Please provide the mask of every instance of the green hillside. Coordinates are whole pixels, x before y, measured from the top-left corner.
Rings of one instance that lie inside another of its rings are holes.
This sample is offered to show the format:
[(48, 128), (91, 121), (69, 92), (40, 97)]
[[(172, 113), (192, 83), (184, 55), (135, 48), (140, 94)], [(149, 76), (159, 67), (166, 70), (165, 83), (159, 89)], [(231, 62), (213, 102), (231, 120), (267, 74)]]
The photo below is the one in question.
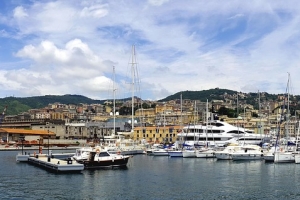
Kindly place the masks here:
[(61, 95), (63, 96), (55, 95), (47, 95), (45, 96), (25, 97), (26, 98), (12, 97), (0, 98), (0, 112), (2, 113), (6, 105), (7, 107), (7, 115), (15, 115), (23, 112), (27, 112), (29, 109), (42, 108), (48, 106), (48, 104), (58, 102), (64, 104), (78, 104), (82, 103), (91, 104), (97, 104), (95, 103), (101, 104), (105, 101), (101, 100), (95, 100), (85, 97), (81, 95)]
[[(16, 97), (12, 97), (0, 98), (0, 113), (2, 113), (6, 105), (7, 107), (6, 115), (15, 115), (24, 112), (26, 112), (30, 109), (34, 109), (43, 108), (47, 106), (51, 103), (73, 104), (77, 105), (81, 103), (90, 104), (102, 104), (107, 100), (94, 100), (81, 95), (72, 95), (68, 94), (66, 95), (51, 95), (30, 97), (20, 98)], [(158, 101), (161, 102), (179, 99), (181, 94), (183, 99), (198, 100), (205, 102), (208, 98), (208, 101), (215, 100), (224, 100), (224, 94), (231, 95), (237, 94), (237, 91), (225, 89), (216, 88), (214, 89), (199, 91), (184, 91), (176, 93)], [(253, 106), (258, 107), (258, 93), (244, 93), (245, 98), (243, 100), (248, 104), (255, 105)], [(271, 100), (277, 100), (278, 95), (272, 94), (264, 93), (261, 97), (261, 102)], [(294, 96), (289, 99), (294, 102), (293, 106), (293, 110), (300, 109), (300, 104), (297, 103), (300, 102), (300, 96)], [(122, 101), (131, 100), (131, 98), (126, 98), (124, 99), (118, 99)]]
[(208, 98), (208, 101), (215, 100), (222, 100), (223, 98), (222, 94), (223, 95), (226, 93), (230, 95), (236, 94), (238, 92), (236, 91), (216, 88), (216, 89), (205, 90), (199, 91), (184, 91), (176, 93), (167, 97), (163, 99), (159, 100), (159, 102), (167, 101), (176, 99), (180, 99), (180, 95), (182, 94), (182, 98), (185, 99), (195, 100), (199, 100), (205, 102)]

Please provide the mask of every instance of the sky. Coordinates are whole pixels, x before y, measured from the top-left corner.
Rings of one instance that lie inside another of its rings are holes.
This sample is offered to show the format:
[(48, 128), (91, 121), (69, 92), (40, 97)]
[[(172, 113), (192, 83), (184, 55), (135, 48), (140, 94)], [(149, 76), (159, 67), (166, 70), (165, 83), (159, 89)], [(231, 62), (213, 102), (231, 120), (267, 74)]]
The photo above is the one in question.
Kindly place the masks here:
[(300, 27), (300, 1), (296, 0), (281, 1), (267, 0), (255, 0), (249, 1), (229, 0), (112, 0), (10, 0), (0, 2), (0, 98), (12, 96), (23, 97), (50, 95), (76, 94), (99, 100), (115, 98), (126, 98), (134, 95), (146, 100), (158, 100), (181, 91), (198, 91), (216, 88), (234, 90), (240, 92), (267, 92), (271, 94), (281, 94), (286, 92), (288, 80), (290, 84), (290, 94), (300, 95)]

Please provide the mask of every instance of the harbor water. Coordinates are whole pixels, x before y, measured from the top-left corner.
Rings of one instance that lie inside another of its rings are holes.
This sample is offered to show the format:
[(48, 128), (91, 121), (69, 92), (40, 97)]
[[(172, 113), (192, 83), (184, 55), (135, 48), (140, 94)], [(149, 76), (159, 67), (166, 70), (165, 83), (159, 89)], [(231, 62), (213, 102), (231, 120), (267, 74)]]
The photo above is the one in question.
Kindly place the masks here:
[(300, 199), (300, 165), (292, 163), (288, 164), (282, 164), (266, 163), (263, 161), (245, 161), (241, 162), (233, 161), (219, 161), (215, 159), (155, 157), (144, 155), (136, 155), (131, 158), (126, 169), (115, 169), (85, 170), (80, 173), (72, 174), (57, 174), (26, 163), (17, 163), (15, 159), (18, 151), (0, 151), (1, 168), (0, 173), (0, 193), (1, 199), (124, 199), (133, 199), (137, 200), (142, 199), (151, 199), (155, 200), (162, 199), (179, 199), (177, 200), (199, 199)]

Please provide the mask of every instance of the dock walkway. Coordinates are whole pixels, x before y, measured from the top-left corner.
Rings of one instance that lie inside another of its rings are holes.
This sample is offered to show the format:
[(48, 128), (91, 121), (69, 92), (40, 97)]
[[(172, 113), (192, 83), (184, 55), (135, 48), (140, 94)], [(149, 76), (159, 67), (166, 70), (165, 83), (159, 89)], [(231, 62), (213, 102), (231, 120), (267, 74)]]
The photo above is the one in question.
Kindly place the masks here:
[(46, 156), (41, 156), (37, 155), (36, 157), (30, 156), (21, 155), (17, 155), (16, 160), (19, 161), (26, 162), (26, 158), (28, 158), (27, 161), (28, 162), (31, 164), (57, 172), (79, 172), (83, 170), (84, 170), (84, 165), (73, 161), (71, 159), (67, 160), (63, 160)]

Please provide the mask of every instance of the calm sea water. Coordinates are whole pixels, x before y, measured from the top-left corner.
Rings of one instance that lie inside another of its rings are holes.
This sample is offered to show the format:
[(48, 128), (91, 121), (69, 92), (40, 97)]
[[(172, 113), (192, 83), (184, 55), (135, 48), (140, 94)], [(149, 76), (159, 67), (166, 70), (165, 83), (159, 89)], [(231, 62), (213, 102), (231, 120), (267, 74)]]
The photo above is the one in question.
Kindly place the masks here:
[(6, 152), (1, 150), (0, 155), (0, 199), (117, 199), (131, 199), (135, 200), (144, 199), (176, 199), (180, 200), (201, 199), (300, 199), (300, 165), (294, 164), (268, 164), (261, 161), (242, 162), (230, 161), (218, 161), (214, 159), (179, 158), (157, 157), (142, 155), (136, 155), (129, 161), (127, 169), (86, 170), (81, 173), (75, 174), (56, 174), (34, 166), (24, 163), (17, 163), (14, 158), (18, 152), (14, 151)]

